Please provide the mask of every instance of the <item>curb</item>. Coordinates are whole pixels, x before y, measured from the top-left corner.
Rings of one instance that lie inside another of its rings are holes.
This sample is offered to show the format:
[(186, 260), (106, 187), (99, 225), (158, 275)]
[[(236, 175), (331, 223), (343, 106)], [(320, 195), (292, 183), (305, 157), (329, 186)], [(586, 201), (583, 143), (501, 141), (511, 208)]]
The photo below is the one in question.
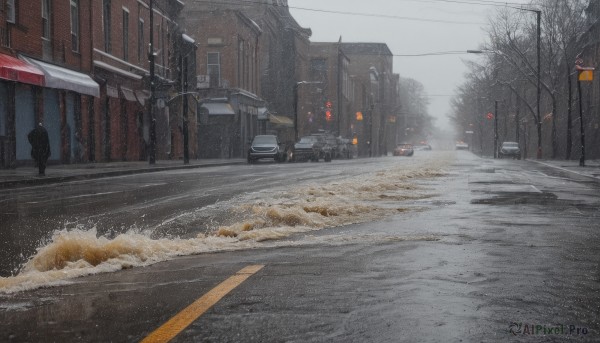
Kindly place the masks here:
[(4, 189), (17, 188), (23, 186), (30, 186), (43, 185), (66, 182), (85, 180), (96, 179), (110, 177), (157, 172), (172, 170), (178, 170), (225, 166), (246, 164), (246, 162), (237, 161), (235, 162), (222, 162), (203, 164), (172, 166), (146, 168), (142, 169), (126, 169), (94, 173), (89, 173), (77, 175), (43, 178), (35, 178), (10, 181), (0, 181), (0, 189)]
[(541, 161), (530, 160), (528, 161), (533, 162), (550, 168), (577, 175), (583, 177), (590, 178), (596, 180), (600, 180), (600, 177), (598, 177), (591, 175), (584, 174), (576, 171), (546, 163), (545, 163)]

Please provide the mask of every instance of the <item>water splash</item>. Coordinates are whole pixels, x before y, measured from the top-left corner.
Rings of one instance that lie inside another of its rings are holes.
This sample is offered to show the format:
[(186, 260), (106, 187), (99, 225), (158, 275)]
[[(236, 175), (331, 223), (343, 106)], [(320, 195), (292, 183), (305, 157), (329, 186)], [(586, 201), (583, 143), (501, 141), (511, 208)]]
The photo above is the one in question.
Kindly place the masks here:
[[(39, 287), (66, 284), (67, 280), (81, 276), (148, 265), (180, 256), (211, 252), (306, 244), (313, 244), (317, 241), (308, 233), (326, 228), (379, 220), (384, 217), (411, 211), (411, 207), (399, 207), (401, 201), (426, 198), (432, 195), (423, 186), (417, 185), (415, 181), (445, 175), (443, 168), (449, 161), (440, 160), (432, 164), (421, 164), (349, 178), (325, 184), (311, 184), (299, 186), (289, 190), (268, 190), (241, 196), (213, 207), (216, 212), (225, 210), (232, 215), (210, 229), (208, 233), (189, 238), (151, 238), (152, 230), (132, 230), (111, 237), (99, 236), (95, 227), (88, 230), (82, 228), (66, 229), (55, 232), (49, 242), (38, 248), (36, 254), (25, 263), (18, 275), (0, 279), (0, 293), (11, 293)], [(387, 240), (437, 240), (436, 236), (399, 237), (377, 238)], [(206, 207), (176, 217), (181, 221), (187, 216), (194, 219), (200, 211), (205, 217)], [(329, 238), (334, 245), (336, 238), (322, 235), (318, 242), (325, 245)], [(282, 240), (298, 234), (305, 234), (293, 240)], [(339, 242), (347, 241), (348, 237), (338, 238)]]

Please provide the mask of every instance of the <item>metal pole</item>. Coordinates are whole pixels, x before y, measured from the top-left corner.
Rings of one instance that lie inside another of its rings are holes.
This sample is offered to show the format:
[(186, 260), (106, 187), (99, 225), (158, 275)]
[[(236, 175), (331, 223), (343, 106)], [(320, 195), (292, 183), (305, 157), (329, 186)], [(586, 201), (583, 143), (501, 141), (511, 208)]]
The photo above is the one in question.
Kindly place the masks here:
[(294, 141), (297, 142), (298, 140), (298, 90), (300, 83), (301, 82), (297, 82), (294, 86)]
[(580, 121), (581, 143), (581, 155), (580, 159), (579, 164), (581, 167), (585, 167), (585, 132), (583, 118), (583, 108), (582, 97), (581, 82), (578, 77), (578, 83), (577, 81), (578, 86), (579, 106), (580, 117)]
[(495, 160), (498, 156), (498, 100), (495, 100), (494, 122), (494, 158)]
[(538, 135), (538, 142), (537, 159), (541, 159), (543, 154), (542, 153), (542, 135), (541, 130), (542, 122), (540, 105), (541, 101), (541, 10), (535, 11), (537, 18), (537, 117), (538, 121), (537, 125)]
[(156, 161), (156, 120), (154, 111), (155, 103), (155, 92), (156, 88), (155, 81), (155, 62), (153, 36), (154, 32), (153, 7), (153, 0), (149, 0), (150, 22), (149, 24), (150, 28), (149, 32), (150, 36), (149, 51), (150, 75), (150, 97), (149, 101), (150, 111), (150, 141), (149, 164), (154, 165)]
[(343, 65), (341, 59), (342, 56), (340, 44), (338, 43), (337, 69), (337, 110), (334, 112), (337, 117), (337, 130), (338, 136), (342, 136), (341, 127), (341, 118), (343, 101), (342, 92), (342, 69)]
[(182, 67), (183, 79), (182, 77), (183, 85), (183, 126), (183, 150), (184, 164), (189, 164), (189, 143), (188, 120), (188, 103), (187, 99), (188, 83), (188, 58), (187, 56), (182, 60)]

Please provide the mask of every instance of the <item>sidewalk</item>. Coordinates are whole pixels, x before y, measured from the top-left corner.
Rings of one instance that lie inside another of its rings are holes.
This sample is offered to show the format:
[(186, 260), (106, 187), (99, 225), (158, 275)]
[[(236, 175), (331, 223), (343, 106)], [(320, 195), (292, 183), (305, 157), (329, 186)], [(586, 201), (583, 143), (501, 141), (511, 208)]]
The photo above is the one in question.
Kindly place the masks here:
[(149, 165), (148, 161), (128, 162), (92, 163), (64, 165), (49, 165), (46, 170), (46, 176), (41, 177), (37, 175), (38, 170), (32, 166), (25, 166), (14, 169), (0, 169), (0, 189), (13, 188), (26, 186), (47, 184), (87, 179), (126, 175), (171, 170), (245, 164), (245, 159), (204, 159), (200, 160), (190, 160), (190, 164), (186, 165), (180, 160), (164, 160), (157, 161), (155, 165)]
[(529, 161), (544, 165), (549, 167), (567, 172), (573, 173), (579, 175), (593, 178), (600, 179), (600, 160), (587, 160), (584, 167), (579, 167), (579, 161), (569, 160), (570, 161), (562, 160), (544, 160), (540, 161), (531, 159)]

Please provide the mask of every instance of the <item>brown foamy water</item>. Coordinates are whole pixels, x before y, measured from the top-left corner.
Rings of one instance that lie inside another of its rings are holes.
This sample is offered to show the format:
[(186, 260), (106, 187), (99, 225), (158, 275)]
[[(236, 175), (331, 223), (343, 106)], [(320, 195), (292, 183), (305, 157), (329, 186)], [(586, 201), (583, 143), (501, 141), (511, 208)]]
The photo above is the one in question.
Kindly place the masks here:
[[(16, 276), (0, 278), (0, 293), (10, 293), (44, 286), (64, 284), (66, 280), (85, 275), (116, 271), (121, 269), (148, 265), (180, 256), (197, 254), (209, 252), (308, 244), (337, 244), (341, 242), (354, 242), (371, 239), (366, 236), (346, 237), (321, 235), (317, 240), (309, 232), (327, 228), (374, 221), (386, 217), (411, 211), (410, 207), (401, 206), (403, 201), (427, 198), (432, 196), (429, 190), (417, 185), (415, 181), (444, 175), (443, 168), (449, 163), (448, 158), (434, 162), (423, 162), (410, 166), (373, 173), (359, 177), (351, 177), (324, 184), (306, 184), (287, 189), (267, 190), (238, 197), (219, 205), (233, 215), (219, 225), (215, 225), (207, 236), (202, 234), (192, 238), (168, 238), (152, 239), (149, 234), (134, 232), (123, 233), (111, 239), (97, 235), (96, 228), (56, 231), (48, 244), (39, 248)], [(408, 237), (375, 237), (376, 240), (436, 240), (436, 237), (424, 235)]]

